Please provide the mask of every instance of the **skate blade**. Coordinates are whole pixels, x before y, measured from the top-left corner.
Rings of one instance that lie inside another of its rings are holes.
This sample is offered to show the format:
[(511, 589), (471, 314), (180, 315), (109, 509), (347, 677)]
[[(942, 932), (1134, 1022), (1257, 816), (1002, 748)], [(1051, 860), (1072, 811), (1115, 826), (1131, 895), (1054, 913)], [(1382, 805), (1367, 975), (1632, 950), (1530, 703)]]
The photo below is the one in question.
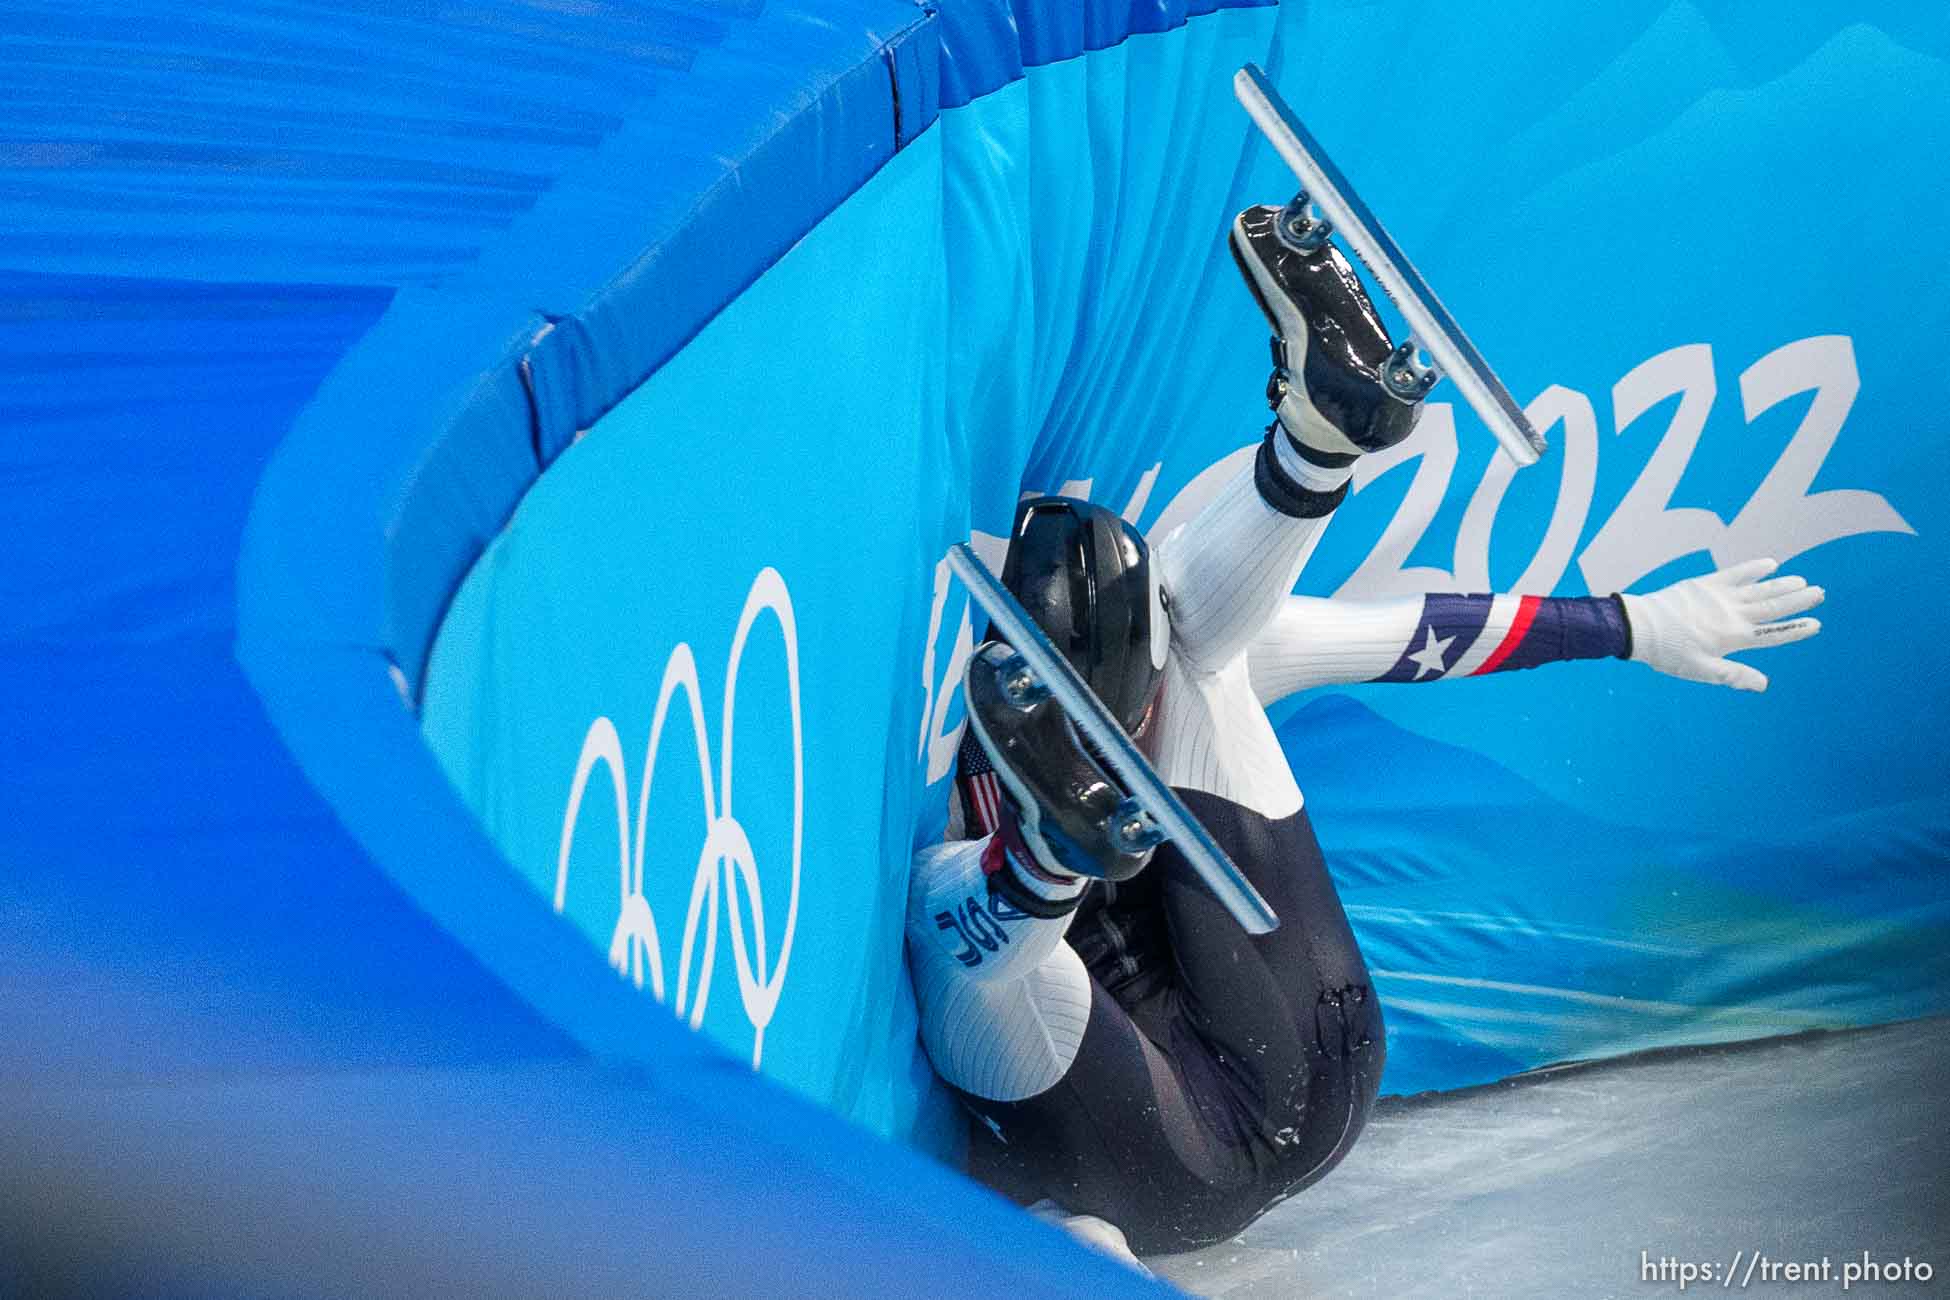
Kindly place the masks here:
[(991, 616), (1002, 638), (1023, 658), (1060, 703), (1066, 716), (1098, 745), (1111, 763), (1121, 788), (1135, 793), (1142, 806), (1181, 850), (1186, 863), (1248, 934), (1266, 934), (1277, 928), (1280, 919), (1249, 880), (1162, 779), (1072, 667), (1010, 593), (967, 544), (950, 545), (946, 559), (973, 599)]
[(1406, 320), (1411, 338), (1428, 353), (1518, 466), (1533, 464), (1546, 449), (1546, 441), (1417, 270), (1281, 98), (1261, 68), (1249, 63), (1234, 76), (1234, 91), (1254, 123), (1293, 172), (1340, 240), (1357, 256)]

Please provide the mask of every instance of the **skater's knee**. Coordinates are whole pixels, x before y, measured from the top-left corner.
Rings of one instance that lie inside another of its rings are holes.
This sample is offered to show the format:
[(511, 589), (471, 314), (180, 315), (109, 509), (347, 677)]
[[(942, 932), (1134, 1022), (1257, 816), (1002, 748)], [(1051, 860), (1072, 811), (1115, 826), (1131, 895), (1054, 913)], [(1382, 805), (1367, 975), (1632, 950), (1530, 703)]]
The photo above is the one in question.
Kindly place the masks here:
[(1379, 1003), (1370, 984), (1352, 983), (1323, 990), (1315, 1010), (1315, 1063), (1323, 1076), (1311, 1091), (1317, 1102), (1325, 1100), (1328, 1114), (1318, 1117), (1323, 1126), (1333, 1127), (1336, 1113), (1342, 1116), (1342, 1131), (1333, 1143), (1340, 1148), (1330, 1159), (1337, 1161), (1361, 1131), (1378, 1093), (1386, 1053), (1384, 1029)]
[(1384, 1027), (1379, 1003), (1370, 984), (1353, 983), (1323, 990), (1315, 1009), (1316, 1049), (1323, 1064), (1343, 1073), (1349, 1095), (1357, 1096), (1364, 1112), (1377, 1094), (1386, 1052)]
[(1378, 1091), (1385, 1051), (1379, 1009), (1370, 986), (1352, 983), (1322, 990), (1314, 1007), (1311, 1040), (1304, 1044), (1305, 1079), (1290, 1113), (1268, 1116), (1273, 1146), (1282, 1161), (1307, 1168), (1309, 1181), (1336, 1164), (1363, 1128)]

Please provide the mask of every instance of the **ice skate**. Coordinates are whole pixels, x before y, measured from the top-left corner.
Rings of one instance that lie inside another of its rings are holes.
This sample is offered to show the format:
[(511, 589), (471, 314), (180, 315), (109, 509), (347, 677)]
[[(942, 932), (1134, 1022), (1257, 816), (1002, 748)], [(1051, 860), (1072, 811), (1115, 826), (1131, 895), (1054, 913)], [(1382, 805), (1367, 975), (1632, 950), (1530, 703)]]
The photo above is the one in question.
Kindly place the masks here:
[(1191, 815), (1132, 742), (1146, 732), (1155, 708), (1172, 637), (1167, 603), (1145, 539), (1115, 513), (1085, 501), (1045, 496), (1020, 503), (1000, 580), (964, 545), (949, 548), (950, 565), (994, 621), (993, 640), (971, 659), (963, 680), (971, 733), (993, 771), (989, 788), (964, 790), (964, 806), (993, 811), (998, 783), (1014, 814), (987, 823), (1020, 836), (1021, 855), (1041, 870), (1064, 876), (1127, 879), (1148, 864), (1152, 847), (1168, 835), (1185, 851), (1190, 866), (1249, 934), (1267, 933), (1279, 923), (1271, 908)]
[(1007, 793), (1023, 844), (1036, 866), (1057, 876), (1127, 880), (1145, 868), (1160, 837), (1135, 803), (1086, 750), (1058, 702), (1035, 681), (1020, 657), (999, 642), (985, 644), (970, 662), (965, 679), (969, 724)]
[[(1412, 336), (1376, 368), (1384, 387), (1402, 401), (1419, 401), (1436, 380), (1436, 370), (1423, 368), (1415, 360), (1418, 345), (1424, 347), (1518, 467), (1535, 463), (1548, 444), (1409, 259), (1258, 67), (1248, 64), (1234, 78), (1235, 92), (1257, 126), (1294, 172), (1304, 191), (1280, 213), (1276, 229), (1300, 255), (1319, 251), (1331, 232), (1344, 240), (1399, 310)], [(1247, 270), (1264, 307), (1276, 302)], [(1309, 200), (1319, 205), (1327, 220), (1309, 217)], [(1283, 336), (1296, 343), (1307, 337), (1290, 333)], [(1357, 444), (1361, 441), (1352, 429), (1342, 428)], [(1241, 252), (1235, 227), (1235, 253)]]
[(1327, 465), (1346, 465), (1360, 454), (1394, 444), (1406, 437), (1418, 416), (1421, 400), (1435, 381), (1435, 372), (1416, 366), (1406, 349), (1397, 349), (1352, 267), (1328, 239), (1329, 224), (1308, 215), (1304, 194), (1287, 206), (1261, 205), (1243, 210), (1233, 222), (1229, 241), (1235, 262), (1273, 331), (1274, 370), (1267, 396), (1286, 430), (1311, 458)]

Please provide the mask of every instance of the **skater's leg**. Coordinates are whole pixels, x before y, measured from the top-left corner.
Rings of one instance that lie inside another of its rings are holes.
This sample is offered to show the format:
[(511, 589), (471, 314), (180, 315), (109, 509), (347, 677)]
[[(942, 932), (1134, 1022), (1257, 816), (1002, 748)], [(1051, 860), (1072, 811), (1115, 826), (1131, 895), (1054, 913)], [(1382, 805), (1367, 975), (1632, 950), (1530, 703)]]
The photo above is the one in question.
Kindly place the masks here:
[(1304, 809), (1277, 820), (1200, 792), (1186, 791), (1187, 806), (1220, 841), (1283, 920), (1269, 935), (1247, 936), (1174, 850), (1161, 850), (1152, 867), (1177, 972), (1178, 1009), (1186, 1024), (1211, 1053), (1239, 1075), (1256, 1104), (1257, 1133), (1278, 1156), (1278, 1173), (1266, 1182), (1267, 1202), (1314, 1182), (1343, 1157), (1362, 1129), (1379, 1085), (1385, 1050), (1380, 1009), (1365, 965)]
[[(1381, 1072), (1381, 1025), (1364, 967), (1302, 811), (1276, 819), (1199, 791), (1180, 789), (1189, 807), (1280, 913), (1283, 926), (1261, 940), (1246, 936), (1168, 845), (1143, 874), (1118, 886), (1098, 885), (1076, 918), (1022, 916), (985, 883), (983, 861), (995, 857), (996, 839), (942, 846), (920, 855), (911, 899), (908, 936), (925, 1041), (937, 1068), (985, 1122), (972, 1132), (977, 1176), (1026, 1202), (1045, 1199), (1119, 1225), (1139, 1251), (1181, 1249), (1235, 1232), (1275, 1200), (1327, 1172), (1359, 1133)], [(1227, 753), (1250, 752), (1237, 723), (1258, 717), (1241, 667), (1197, 681), (1228, 683), (1212, 716), (1232, 719)]]
[(1291, 591), (1309, 541), (1343, 496), (1358, 455), (1398, 443), (1412, 431), (1421, 403), (1389, 394), (1379, 376), (1394, 347), (1352, 269), (1331, 245), (1300, 249), (1282, 236), (1277, 208), (1254, 207), (1239, 215), (1229, 238), (1235, 258), (1271, 329), (1276, 367), (1269, 391), (1277, 416), (1248, 476), (1244, 473), (1193, 521), (1160, 545), (1160, 563), (1171, 602), (1175, 647), (1193, 671), (1212, 672), (1237, 659)]
[(933, 846), (917, 856), (909, 895), (908, 942), (924, 1044), (936, 1069), (985, 1123), (971, 1130), (976, 1156), (972, 1173), (1025, 1203), (1054, 1199), (1068, 1213), (1094, 1215), (1132, 1233), (1143, 1250), (1185, 1241), (1184, 1226), (1208, 1223), (1244, 1189), (1249, 1200), (1257, 1171), (1252, 1146), (1226, 1114), (1228, 1094), (1195, 1035), (1181, 1034), (1188, 1059), (1143, 1037), (1124, 1008), (1091, 977), (1077, 951), (1062, 940), (1073, 914), (1030, 916), (1007, 905), (988, 885), (998, 840), (993, 837)]
[(1043, 1092), (997, 1100), (965, 1088), (968, 1104), (984, 1123), (971, 1130), (976, 1176), (1024, 1202), (1046, 1198), (1117, 1224), (1140, 1253), (1183, 1249), (1233, 1234), (1275, 1201), (1322, 1177), (1345, 1154), (1363, 1127), (1382, 1072), (1382, 1025), (1366, 972), (1303, 813), (1277, 823), (1192, 791), (1186, 802), (1280, 912), (1284, 924), (1272, 935), (1250, 941), (1169, 846), (1143, 876), (1087, 898), (1069, 935), (1090, 972), (1088, 1020), (1065, 1069)]
[[(1117, 857), (1069, 856), (1022, 860), (1028, 844), (1016, 822), (1040, 824), (1045, 853), (1075, 792), (1042, 774), (1065, 733), (1039, 727), (1041, 705), (1024, 710), (994, 696), (987, 660), (979, 654), (969, 667), (970, 707), (977, 752), (964, 760), (1000, 785), (963, 780), (961, 793), (978, 815), (1000, 810), (1000, 830), (981, 840), (936, 846), (917, 856), (909, 898), (908, 939), (924, 1043), (938, 1071), (987, 1123), (973, 1131), (980, 1175), (1026, 1202), (1053, 1200), (1069, 1212), (1097, 1216), (1128, 1230), (1142, 1250), (1177, 1247), (1233, 1227), (1278, 1192), (1260, 1179), (1268, 1158), (1256, 1116), (1239, 1117), (1229, 1074), (1197, 1033), (1166, 1010), (1147, 1037), (1123, 1005), (1089, 974), (1077, 949), (1063, 941), (1082, 882), (1056, 879), (1070, 865), (1115, 866)], [(1170, 980), (1170, 954), (1148, 954), (1151, 972)], [(1040, 742), (1024, 748), (1011, 740), (1034, 733)]]
[(1278, 739), (1253, 692), (1247, 660), (1243, 654), (1218, 671), (1201, 673), (1188, 668), (1174, 651), (1167, 662), (1163, 686), (1143, 745), (1164, 781), (1176, 789), (1201, 791), (1274, 818), (1289, 816), (1301, 808), (1302, 796)]
[[(1314, 537), (1339, 501), (1347, 470), (1313, 466), (1277, 423), (1262, 445), (1254, 469), (1237, 475), (1201, 513), (1160, 542), (1156, 557), (1170, 613), (1171, 640), (1161, 689), (1144, 745), (1167, 784), (1205, 791), (1279, 818), (1299, 810), (1302, 798), (1281, 749), (1252, 692), (1246, 651), (1287, 601)], [(1309, 474), (1319, 490), (1302, 483)]]
[[(1116, 1223), (1140, 1252), (1181, 1249), (1233, 1233), (1273, 1202), (1325, 1175), (1359, 1136), (1378, 1087), (1384, 1051), (1380, 1015), (1362, 959), (1303, 810), (1272, 815), (1180, 782), (1179, 795), (1283, 919), (1269, 936), (1248, 937), (1169, 844), (1136, 879), (1092, 887), (1046, 975), (1074, 981), (1087, 969), (1088, 1013), (1081, 1033), (1050, 1055), (1048, 1027), (1074, 1032), (1078, 984), (1066, 981), (1060, 998), (1038, 982), (990, 995), (924, 996), (924, 1017), (950, 1011), (978, 1029), (987, 1052), (1022, 1053), (1035, 1062), (1032, 1078), (1005, 1088), (971, 1070), (954, 1077), (986, 1124), (973, 1131), (978, 1175), (1025, 1202), (1045, 1198)], [(1252, 765), (1293, 782), (1240, 663), (1220, 674), (1168, 676), (1155, 725), (1171, 753), (1186, 753), (1187, 718), (1205, 725), (1228, 778)], [(930, 1051), (943, 1060), (949, 1050), (930, 1029)]]
[(1198, 516), (1160, 543), (1157, 556), (1172, 619), (1171, 653), (1149, 748), (1167, 782), (1215, 795), (1276, 820), (1298, 812), (1301, 797), (1252, 688), (1247, 651), (1286, 605), (1311, 543), (1344, 494), (1357, 456), (1398, 442), (1412, 430), (1421, 403), (1390, 394), (1378, 377), (1394, 347), (1350, 267), (1331, 245), (1303, 250), (1280, 238), (1277, 208), (1257, 207), (1240, 214), (1230, 237), (1235, 257), (1273, 332), (1276, 369), (1269, 391), (1277, 414), (1250, 472), (1238, 475)]
[[(1303, 461), (1276, 427), (1261, 447), (1253, 468), (1241, 470), (1199, 514), (1158, 543), (1156, 558), (1169, 606), (1173, 648), (1194, 672), (1213, 672), (1239, 657), (1292, 591), (1312, 539), (1340, 499), (1338, 490), (1348, 477), (1346, 469), (1317, 469)], [(1301, 473), (1313, 474), (1319, 491), (1302, 486)]]
[(1231, 1115), (1231, 1100), (1223, 1077), (1195, 1039), (1182, 1059), (1178, 1045), (1146, 1037), (1114, 997), (1093, 982), (1087, 1023), (1071, 1066), (1053, 1086), (1031, 1097), (1002, 1102), (965, 1094), (964, 1100), (979, 1122), (971, 1126), (970, 1174), (1018, 1202), (1054, 1201), (1069, 1213), (1092, 1215), (1116, 1225), (1139, 1254), (1178, 1250), (1219, 1238), (1245, 1221), (1236, 1204), (1266, 1202), (1258, 1190), (1260, 1154)]

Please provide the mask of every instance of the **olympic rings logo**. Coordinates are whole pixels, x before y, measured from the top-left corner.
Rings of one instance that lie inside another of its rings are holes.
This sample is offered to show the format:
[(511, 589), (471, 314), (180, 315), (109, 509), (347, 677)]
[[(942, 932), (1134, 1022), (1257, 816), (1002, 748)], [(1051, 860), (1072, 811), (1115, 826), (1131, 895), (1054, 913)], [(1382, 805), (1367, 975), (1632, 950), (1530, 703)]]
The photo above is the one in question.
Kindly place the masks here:
[[(693, 651), (680, 641), (668, 656), (655, 708), (634, 819), (628, 816), (625, 762), (618, 730), (607, 716), (597, 716), (585, 735), (563, 820), (553, 902), (557, 914), (564, 910), (572, 844), (586, 788), (598, 764), (608, 769), (618, 830), (619, 910), (609, 949), (610, 965), (641, 988), (647, 973), (653, 996), (666, 1002), (663, 947), (657, 922), (642, 889), (648, 806), (665, 724), (675, 695), (682, 690), (688, 703), (703, 795), (702, 841), (694, 873), (678, 959), (674, 1009), (697, 1029), (707, 1009), (716, 954), (720, 892), (725, 896), (740, 995), (754, 1034), (752, 1066), (760, 1065), (765, 1031), (776, 1010), (793, 945), (800, 896), (804, 803), (804, 763), (796, 619), (782, 575), (768, 565), (754, 578), (732, 641), (722, 708), (723, 751), (714, 783), (704, 718), (702, 691)], [(783, 932), (775, 963), (768, 963), (764, 898), (754, 849), (733, 808), (733, 750), (736, 690), (745, 647), (758, 616), (767, 611), (778, 621), (784, 644), (793, 752), (793, 809), (790, 886)], [(749, 906), (750, 934), (739, 901), (740, 885)], [(695, 989), (691, 983), (694, 954), (699, 959)]]

